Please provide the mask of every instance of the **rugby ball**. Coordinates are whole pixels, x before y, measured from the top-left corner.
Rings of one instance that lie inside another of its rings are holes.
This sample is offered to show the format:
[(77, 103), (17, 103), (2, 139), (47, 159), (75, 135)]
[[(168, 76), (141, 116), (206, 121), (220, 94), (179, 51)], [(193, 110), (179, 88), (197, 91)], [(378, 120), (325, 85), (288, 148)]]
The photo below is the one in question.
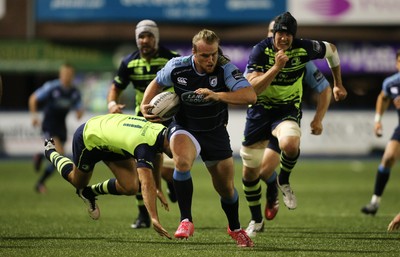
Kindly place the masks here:
[(179, 97), (178, 95), (173, 92), (163, 92), (157, 95), (151, 100), (149, 104), (153, 106), (151, 110), (150, 111), (151, 114), (157, 115), (164, 121), (172, 118), (179, 109), (180, 102)]

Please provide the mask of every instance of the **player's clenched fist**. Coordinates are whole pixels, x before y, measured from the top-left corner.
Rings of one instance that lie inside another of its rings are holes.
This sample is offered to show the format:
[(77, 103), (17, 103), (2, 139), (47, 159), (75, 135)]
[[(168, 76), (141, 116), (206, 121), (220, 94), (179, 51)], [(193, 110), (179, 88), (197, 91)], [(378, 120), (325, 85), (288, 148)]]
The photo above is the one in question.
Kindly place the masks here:
[(279, 50), (275, 55), (275, 63), (281, 70), (285, 65), (286, 63), (289, 59), (287, 55), (285, 54), (284, 50)]

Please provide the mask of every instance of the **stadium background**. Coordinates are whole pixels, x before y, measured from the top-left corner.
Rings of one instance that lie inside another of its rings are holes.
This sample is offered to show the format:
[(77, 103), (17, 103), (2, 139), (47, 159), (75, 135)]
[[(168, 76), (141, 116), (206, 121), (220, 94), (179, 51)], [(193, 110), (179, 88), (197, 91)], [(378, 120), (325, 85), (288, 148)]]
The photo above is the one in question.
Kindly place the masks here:
[[(178, 1), (104, 0), (0, 0), (0, 72), (3, 82), (3, 95), (0, 107), (0, 156), (27, 155), (41, 148), (40, 134), (30, 126), (27, 102), (29, 95), (44, 82), (57, 76), (58, 65), (65, 60), (73, 63), (78, 69), (77, 81), (83, 93), (87, 110), (86, 118), (106, 111), (105, 97), (112, 78), (123, 55), (135, 49), (134, 26), (140, 19), (151, 18), (159, 24), (161, 43), (183, 54), (190, 53), (191, 38), (200, 29), (206, 27), (216, 31), (220, 37), (226, 54), (243, 70), (251, 47), (265, 36), (269, 20), (288, 9), (297, 19), (299, 25), (298, 36), (302, 37), (329, 41), (337, 45), (341, 59), (344, 84), (348, 90), (349, 96), (345, 101), (338, 103), (333, 102), (324, 122), (325, 128), (324, 135), (320, 137), (310, 137), (308, 131), (304, 131), (302, 154), (349, 155), (368, 155), (381, 152), (397, 119), (392, 108), (383, 120), (388, 131), (383, 138), (377, 139), (373, 137), (372, 124), (376, 97), (380, 90), (383, 79), (395, 71), (395, 52), (400, 46), (400, 18), (397, 13), (400, 3), (394, 0), (339, 0), (247, 0), (182, 0)], [(235, 152), (241, 140), (241, 127), (244, 109), (233, 107), (231, 123), (236, 130), (232, 133), (232, 141)], [(315, 97), (312, 93), (305, 93), (305, 116), (302, 129), (307, 129), (309, 120), (312, 116)], [(331, 82), (332, 78), (325, 63), (320, 60), (317, 64)], [(131, 88), (124, 92), (123, 101), (133, 106)], [(71, 120), (69, 124), (71, 134), (78, 123)]]

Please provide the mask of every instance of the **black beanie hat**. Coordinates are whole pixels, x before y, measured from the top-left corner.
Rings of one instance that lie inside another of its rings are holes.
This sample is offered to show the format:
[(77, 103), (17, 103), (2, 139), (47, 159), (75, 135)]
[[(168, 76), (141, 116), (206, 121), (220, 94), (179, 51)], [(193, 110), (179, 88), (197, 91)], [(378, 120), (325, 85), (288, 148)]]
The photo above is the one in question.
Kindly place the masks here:
[(286, 12), (280, 15), (275, 18), (275, 23), (273, 28), (273, 32), (274, 34), (279, 31), (284, 31), (289, 33), (293, 35), (294, 38), (296, 36), (297, 28), (297, 23), (296, 19), (292, 16), (290, 12)]

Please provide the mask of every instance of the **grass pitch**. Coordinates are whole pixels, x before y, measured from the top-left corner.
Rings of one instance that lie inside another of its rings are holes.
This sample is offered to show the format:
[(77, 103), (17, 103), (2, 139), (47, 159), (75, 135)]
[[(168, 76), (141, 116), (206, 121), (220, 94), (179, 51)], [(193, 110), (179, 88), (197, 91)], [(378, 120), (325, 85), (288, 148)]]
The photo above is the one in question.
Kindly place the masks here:
[[(291, 178), (291, 183), (298, 200), (298, 209), (290, 211), (284, 205), (282, 199), (280, 209), (276, 218), (266, 222), (266, 230), (254, 239), (255, 247), (250, 249), (239, 249), (225, 231), (227, 222), (219, 202), (219, 198), (212, 187), (210, 176), (201, 163), (197, 163), (192, 172), (194, 184), (193, 213), (195, 228), (195, 235), (188, 240), (181, 241), (162, 238), (151, 229), (133, 230), (130, 225), (137, 215), (137, 209), (134, 197), (122, 196), (100, 196), (98, 201), (101, 211), (101, 218), (97, 221), (91, 220), (86, 212), (85, 206), (75, 194), (74, 188), (56, 173), (47, 181), (48, 193), (40, 196), (32, 188), (38, 176), (33, 170), (31, 160), (0, 159), (0, 223), (0, 256), (133, 256), (156, 257), (181, 256), (241, 256), (286, 256), (400, 256), (400, 232), (386, 233), (386, 227), (395, 214), (400, 211), (399, 191), (400, 173), (395, 166), (376, 217), (366, 216), (360, 212), (360, 208), (369, 201), (373, 189), (376, 170), (379, 160), (316, 160), (301, 158)], [(170, 212), (165, 212), (159, 205), (159, 214), (162, 223), (172, 236), (179, 223), (179, 212), (177, 204), (170, 204)], [(240, 218), (243, 228), (247, 226), (250, 216), (241, 187), (241, 165), (236, 161), (236, 186), (240, 195)], [(96, 168), (91, 182), (96, 183), (109, 178), (112, 174), (100, 163)]]

